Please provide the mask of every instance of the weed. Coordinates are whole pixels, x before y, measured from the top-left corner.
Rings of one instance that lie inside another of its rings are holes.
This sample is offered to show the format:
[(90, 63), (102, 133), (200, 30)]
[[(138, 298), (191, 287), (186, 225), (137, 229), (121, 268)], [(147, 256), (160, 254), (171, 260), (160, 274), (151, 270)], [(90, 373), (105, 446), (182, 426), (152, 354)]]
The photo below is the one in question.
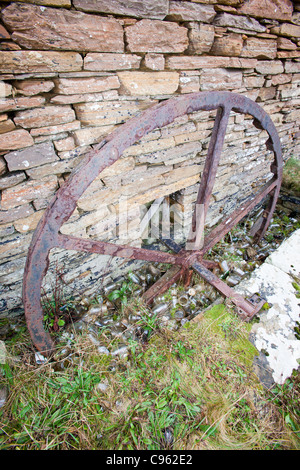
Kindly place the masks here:
[(64, 285), (62, 269), (56, 264), (54, 276), (54, 280), (48, 293), (42, 285), (42, 292), (41, 301), (44, 314), (44, 322), (45, 328), (49, 331), (56, 333), (64, 327), (66, 323), (68, 323), (72, 317), (74, 308), (74, 298), (66, 298), (63, 287)]
[(294, 332), (295, 336), (299, 341), (300, 339), (300, 322), (298, 321), (296, 321), (295, 323)]
[(132, 283), (130, 282), (126, 282), (124, 281), (119, 289), (114, 290), (108, 294), (108, 299), (111, 301), (119, 300), (120, 301), (122, 310), (127, 305), (128, 301), (128, 297), (132, 292)]
[(300, 377), (296, 376), (289, 379), (282, 385), (278, 384), (271, 389), (270, 394), (270, 400), (274, 403), (279, 406), (285, 422), (294, 432), (300, 436), (299, 420), (300, 416), (299, 403), (300, 396), (299, 383), (299, 378)]
[(136, 295), (136, 291), (138, 291), (139, 287), (137, 283), (137, 278), (135, 274), (131, 271), (129, 271), (128, 276), (128, 280), (122, 282), (122, 284), (115, 289), (110, 292), (107, 296), (108, 299), (113, 302), (117, 301), (117, 307), (121, 307), (121, 313), (123, 313), (125, 309), (129, 302), (133, 302), (137, 300)]
[(137, 323), (139, 325), (143, 328), (149, 330), (149, 336), (158, 329), (158, 315), (153, 314), (151, 315), (146, 311), (143, 313), (141, 313), (141, 320), (138, 320)]
[(187, 348), (187, 346), (181, 341), (177, 341), (179, 342), (175, 343), (174, 348), (172, 352), (175, 357), (180, 361), (184, 361), (186, 360), (189, 365), (192, 365), (193, 360), (194, 350)]

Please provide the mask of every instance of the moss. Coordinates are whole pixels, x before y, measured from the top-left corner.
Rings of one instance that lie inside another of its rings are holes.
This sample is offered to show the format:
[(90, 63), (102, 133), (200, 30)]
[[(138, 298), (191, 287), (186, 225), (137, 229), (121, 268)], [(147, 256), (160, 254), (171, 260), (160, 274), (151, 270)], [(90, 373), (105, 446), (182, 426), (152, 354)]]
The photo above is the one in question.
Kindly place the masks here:
[(249, 340), (249, 334), (253, 324), (243, 322), (231, 309), (226, 307), (225, 304), (219, 304), (214, 306), (206, 311), (205, 316), (205, 323), (207, 324), (207, 328), (213, 333), (225, 340), (228, 352), (233, 355), (238, 354), (240, 359), (244, 364), (248, 365), (253, 363), (254, 357), (259, 355), (258, 351)]
[(283, 175), (282, 186), (283, 188), (287, 189), (296, 196), (300, 196), (300, 161), (295, 159), (296, 158), (291, 157), (285, 164), (283, 171)]
[(262, 307), (263, 310), (269, 310), (271, 306), (270, 305), (268, 302), (265, 302)]
[(292, 285), (296, 291), (297, 290), (299, 293), (300, 291), (300, 285), (296, 282), (292, 282)]
[(91, 363), (91, 364), (95, 364), (104, 368), (106, 368), (110, 366), (112, 361), (111, 356), (110, 356), (103, 354), (94, 354), (96, 355), (91, 355), (89, 359)]

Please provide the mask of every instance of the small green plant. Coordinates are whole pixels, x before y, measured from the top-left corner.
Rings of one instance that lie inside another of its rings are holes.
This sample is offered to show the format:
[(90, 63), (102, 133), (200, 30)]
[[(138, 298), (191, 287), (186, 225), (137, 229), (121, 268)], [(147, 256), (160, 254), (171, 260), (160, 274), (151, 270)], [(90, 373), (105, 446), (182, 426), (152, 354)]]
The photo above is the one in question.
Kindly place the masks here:
[(267, 242), (271, 243), (274, 239), (274, 235), (271, 233), (266, 233), (265, 237), (264, 237)]
[(272, 403), (276, 404), (279, 408), (284, 418), (285, 422), (299, 438), (300, 436), (300, 429), (299, 425), (300, 415), (299, 402), (300, 398), (299, 381), (299, 377), (300, 376), (296, 375), (291, 378), (286, 380), (284, 384), (280, 385), (278, 384), (271, 389), (270, 394), (270, 399)]
[(300, 293), (300, 286), (297, 282), (293, 282), (292, 285), (297, 292)]
[(296, 321), (296, 326), (295, 324), (294, 331), (295, 336), (299, 341), (300, 339), (300, 322), (298, 321)]
[(237, 338), (239, 334), (238, 330), (239, 324), (238, 319), (235, 317), (228, 317), (224, 319), (224, 320), (221, 324), (222, 331), (224, 332), (226, 338), (230, 340), (233, 340)]
[(195, 353), (195, 351), (187, 347), (182, 341), (178, 341), (174, 346), (172, 353), (179, 361), (187, 361), (188, 364), (191, 365), (193, 364), (193, 357)]
[(65, 325), (65, 321), (63, 317), (64, 311), (67, 307), (65, 306), (60, 306), (54, 296), (53, 294), (51, 299), (48, 296), (46, 301), (44, 297), (42, 304), (43, 304), (44, 316), (43, 318), (45, 325), (48, 330), (52, 330), (56, 332)]
[(172, 300), (172, 298), (171, 287), (163, 296), (165, 301), (168, 302)]
[(65, 326), (66, 322), (71, 318), (74, 305), (74, 299), (70, 298), (66, 298), (63, 287), (63, 273), (56, 263), (54, 277), (54, 281), (49, 292), (42, 286), (41, 302), (44, 313), (44, 320), (45, 328), (50, 331), (56, 333)]
[(49, 380), (48, 385), (54, 396), (59, 391), (62, 399), (71, 406), (76, 404), (86, 406), (97, 401), (95, 395), (92, 394), (94, 386), (99, 382), (99, 375), (93, 374), (92, 370), (86, 371), (81, 368), (83, 367), (79, 367), (74, 370), (74, 376), (70, 378), (70, 376), (65, 374), (56, 375), (55, 380)]
[(158, 315), (154, 314), (150, 314), (146, 309), (145, 311), (141, 313), (141, 320), (137, 320), (137, 324), (143, 328), (146, 329), (150, 330), (149, 332), (149, 336), (151, 336), (158, 328), (158, 323), (159, 325), (158, 319)]
[(132, 293), (132, 282), (128, 282), (124, 281), (121, 286), (120, 288), (114, 290), (108, 294), (108, 299), (111, 301), (116, 301), (116, 300), (120, 301), (120, 302), (122, 309), (128, 304), (128, 301), (129, 297)]

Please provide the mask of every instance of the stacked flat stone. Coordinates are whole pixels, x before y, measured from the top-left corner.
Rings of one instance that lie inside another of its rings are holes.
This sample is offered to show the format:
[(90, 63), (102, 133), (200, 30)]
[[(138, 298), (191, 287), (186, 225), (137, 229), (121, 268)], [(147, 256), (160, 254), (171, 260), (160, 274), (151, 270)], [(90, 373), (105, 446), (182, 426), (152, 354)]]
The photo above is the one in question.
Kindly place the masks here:
[[(0, 252), (1, 276), (0, 315), (8, 315), (16, 309), (22, 309), (21, 291), (24, 265), (32, 234), (51, 199), (88, 150), (124, 122), (159, 102), (183, 94), (201, 91), (227, 90), (242, 94), (260, 103), (271, 116), (279, 132), (285, 158), (299, 154), (300, 78), (300, 1), (280, 0), (197, 0), (193, 1), (141, 0), (31, 0), (18, 2), (2, 1), (0, 29)], [(131, 208), (127, 242), (137, 246), (141, 244), (139, 229), (140, 207), (158, 198), (172, 194), (177, 201), (188, 200), (190, 205), (195, 200), (215, 113), (203, 112), (178, 118), (173, 124), (154, 131), (125, 151), (121, 159), (102, 173), (80, 199), (77, 208), (62, 230), (67, 233), (115, 241), (120, 227), (120, 196), (125, 195)], [(249, 118), (232, 112), (209, 215), (209, 225), (217, 222), (225, 211), (235, 206), (238, 198), (243, 199), (262, 181), (269, 177), (270, 152), (265, 151), (266, 133), (253, 127)], [(66, 268), (68, 281), (74, 280), (77, 290), (96, 288), (109, 260), (104, 257), (57, 252), (55, 256)], [(176, 215), (188, 226), (190, 209)], [(119, 269), (118, 261), (113, 261), (110, 268)]]

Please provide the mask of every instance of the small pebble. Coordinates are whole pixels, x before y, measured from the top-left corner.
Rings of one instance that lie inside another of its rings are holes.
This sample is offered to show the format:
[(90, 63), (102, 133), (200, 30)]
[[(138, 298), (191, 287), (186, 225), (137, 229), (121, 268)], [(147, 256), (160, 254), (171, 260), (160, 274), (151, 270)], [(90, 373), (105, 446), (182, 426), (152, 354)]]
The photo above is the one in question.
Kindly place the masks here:
[(47, 360), (41, 353), (37, 352), (35, 354), (35, 359), (37, 364), (40, 365), (44, 364), (46, 361)]
[(172, 428), (166, 428), (163, 433), (163, 437), (165, 446), (169, 448), (172, 447), (173, 443), (173, 433), (171, 429)]
[(103, 354), (108, 355), (110, 354), (109, 350), (104, 346), (98, 346), (98, 348), (97, 349), (99, 354)]
[(1, 388), (0, 389), (0, 408), (3, 407), (6, 401), (7, 397), (7, 388), (5, 387)]
[(126, 357), (128, 354), (128, 347), (125, 345), (121, 345), (123, 346), (120, 346), (110, 354), (113, 356), (115, 356), (117, 355), (121, 357)]
[(97, 391), (104, 392), (107, 390), (108, 386), (108, 384), (102, 382), (98, 383), (95, 387), (96, 392)]
[(99, 341), (97, 337), (92, 333), (88, 333), (90, 334), (88, 336), (91, 341), (94, 345), (99, 345)]

